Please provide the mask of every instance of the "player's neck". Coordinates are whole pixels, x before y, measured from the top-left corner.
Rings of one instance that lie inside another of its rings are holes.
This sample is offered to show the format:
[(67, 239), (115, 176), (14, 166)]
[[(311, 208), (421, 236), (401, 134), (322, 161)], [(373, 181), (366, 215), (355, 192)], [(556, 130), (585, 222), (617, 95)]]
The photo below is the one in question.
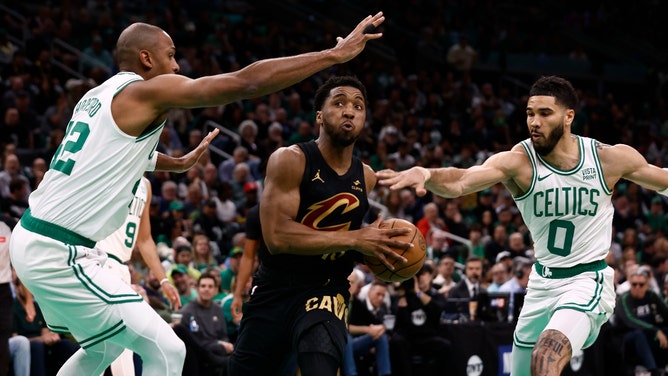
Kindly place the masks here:
[(580, 154), (578, 138), (574, 135), (570, 134), (565, 134), (550, 153), (540, 157), (552, 166), (561, 170), (569, 170), (578, 164), (580, 158)]

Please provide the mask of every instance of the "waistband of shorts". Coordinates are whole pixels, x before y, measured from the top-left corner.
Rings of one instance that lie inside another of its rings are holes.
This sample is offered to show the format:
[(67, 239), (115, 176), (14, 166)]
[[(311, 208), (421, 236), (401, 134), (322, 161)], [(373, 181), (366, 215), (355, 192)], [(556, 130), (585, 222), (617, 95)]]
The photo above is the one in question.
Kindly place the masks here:
[(258, 269), (255, 276), (258, 280), (267, 282), (271, 284), (275, 284), (283, 286), (289, 286), (293, 287), (297, 286), (302, 287), (306, 286), (319, 287), (344, 283), (350, 283), (346, 280), (338, 280), (322, 274), (316, 275), (307, 275), (298, 273), (280, 272), (269, 270), (261, 264)]
[(128, 262), (126, 262), (122, 261), (119, 257), (110, 253), (107, 253), (108, 258), (114, 260), (120, 264), (123, 265), (127, 265)]
[(608, 266), (604, 259), (584, 264), (579, 264), (572, 267), (564, 268), (553, 268), (545, 266), (536, 261), (535, 266), (536, 272), (544, 278), (557, 279), (573, 277), (584, 272), (597, 271), (603, 270)]
[(29, 208), (27, 209), (21, 218), (21, 225), (27, 230), (62, 242), (66, 244), (79, 245), (89, 248), (94, 248), (97, 243), (72, 231), (55, 224), (33, 217)]

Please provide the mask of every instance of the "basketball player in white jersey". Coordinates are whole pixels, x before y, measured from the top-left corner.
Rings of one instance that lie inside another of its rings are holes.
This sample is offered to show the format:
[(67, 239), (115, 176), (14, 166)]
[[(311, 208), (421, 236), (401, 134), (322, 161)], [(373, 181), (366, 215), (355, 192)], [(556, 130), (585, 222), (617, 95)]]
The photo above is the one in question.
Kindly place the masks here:
[(110, 235), (124, 223), (133, 194), (144, 172), (153, 170), (184, 171), (193, 166), (217, 134), (217, 130), (207, 135), (198, 148), (181, 158), (173, 160), (154, 152), (169, 110), (173, 108), (193, 108), (217, 106), (243, 99), (259, 97), (290, 86), (328, 67), (348, 61), (359, 54), (369, 40), (380, 38), (382, 33), (365, 33), (384, 22), (381, 12), (363, 19), (346, 38), (338, 37), (334, 48), (295, 56), (257, 61), (245, 68), (229, 73), (192, 79), (178, 74), (174, 43), (167, 33), (156, 26), (135, 22), (121, 33), (116, 48), (119, 73), (85, 94), (75, 107), (64, 138), (56, 152), (39, 188), (30, 195), (30, 207), (17, 225), (10, 243), (10, 256), (18, 276), (39, 302), (50, 329), (59, 332), (70, 332), (82, 347), (61, 368), (59, 375), (99, 375), (126, 347), (142, 357), (144, 375), (181, 375), (186, 348), (172, 330), (135, 291), (103, 266), (107, 258), (106, 253), (95, 247), (96, 243)]
[[(129, 213), (124, 224), (116, 231), (106, 238), (98, 242), (96, 247), (106, 252), (108, 257), (104, 267), (117, 275), (127, 284), (131, 286), (131, 276), (127, 263), (131, 257), (133, 250), (136, 245), (145, 263), (160, 282), (164, 294), (169, 300), (171, 309), (175, 311), (180, 308), (180, 300), (177, 289), (169, 283), (159, 257), (156, 245), (151, 235), (149, 207), (152, 197), (152, 189), (149, 180), (142, 176), (129, 208)], [(112, 376), (134, 376), (133, 352), (126, 348), (121, 355), (111, 363)]]
[(559, 375), (574, 351), (588, 347), (595, 341), (601, 326), (613, 312), (615, 301), (612, 270), (604, 260), (610, 248), (613, 211), (611, 197), (615, 184), (622, 178), (668, 196), (668, 171), (649, 164), (639, 152), (629, 146), (621, 144), (612, 146), (572, 134), (571, 127), (578, 102), (576, 92), (567, 80), (553, 76), (539, 78), (531, 88), (526, 110), (530, 138), (516, 145), (509, 151), (496, 154), (480, 165), (466, 169), (450, 168), (426, 169), (418, 166), (402, 172), (385, 170), (377, 173), (381, 183), (393, 189), (413, 187), (420, 196), (428, 190), (445, 197), (457, 197), (480, 191), (500, 182), (510, 191), (532, 236), (537, 260), (531, 272), (526, 298), (515, 330), (512, 358), (512, 374), (517, 376), (532, 375)]

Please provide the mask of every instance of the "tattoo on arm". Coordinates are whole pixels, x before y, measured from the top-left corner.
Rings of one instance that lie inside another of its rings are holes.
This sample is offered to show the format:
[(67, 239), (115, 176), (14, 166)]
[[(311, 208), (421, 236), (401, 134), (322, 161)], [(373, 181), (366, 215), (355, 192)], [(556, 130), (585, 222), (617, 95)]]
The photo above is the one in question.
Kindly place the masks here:
[(596, 148), (600, 150), (601, 149), (605, 148), (610, 147), (610, 145), (603, 143), (599, 141), (596, 141)]
[(531, 374), (545, 376), (560, 375), (563, 368), (570, 359), (572, 355), (572, 350), (570, 342), (566, 336), (557, 330), (547, 330), (542, 333), (537, 342), (532, 353)]

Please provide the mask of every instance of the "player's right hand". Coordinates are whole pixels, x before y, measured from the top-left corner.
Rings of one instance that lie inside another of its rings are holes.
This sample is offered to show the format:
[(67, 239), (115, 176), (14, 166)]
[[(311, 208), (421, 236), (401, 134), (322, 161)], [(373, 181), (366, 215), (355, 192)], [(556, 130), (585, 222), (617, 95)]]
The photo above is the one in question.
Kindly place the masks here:
[(367, 34), (363, 31), (368, 27), (372, 26), (376, 28), (384, 22), (385, 18), (382, 12), (378, 12), (377, 14), (372, 16), (370, 15), (363, 19), (350, 34), (344, 38), (340, 37), (337, 37), (337, 45), (332, 49), (332, 53), (334, 53), (338, 62), (343, 63), (352, 59), (360, 53), (364, 48), (367, 41), (380, 38), (383, 33), (371, 33)]
[(416, 166), (404, 171), (398, 172), (393, 170), (387, 169), (379, 171), (375, 174), (378, 179), (378, 184), (389, 186), (391, 190), (398, 190), (407, 187), (415, 189), (416, 195), (420, 196), (424, 196), (427, 192), (425, 184), (431, 176), (430, 171), (423, 167)]
[(363, 254), (378, 258), (383, 264), (391, 270), (396, 269), (389, 260), (397, 260), (404, 265), (407, 261), (404, 257), (396, 253), (393, 249), (408, 249), (412, 244), (396, 239), (396, 236), (407, 234), (411, 231), (409, 228), (403, 228), (381, 229), (380, 226), (383, 217), (379, 214), (377, 218), (373, 223), (368, 226), (358, 230), (360, 234), (357, 238), (358, 245), (354, 248)]

